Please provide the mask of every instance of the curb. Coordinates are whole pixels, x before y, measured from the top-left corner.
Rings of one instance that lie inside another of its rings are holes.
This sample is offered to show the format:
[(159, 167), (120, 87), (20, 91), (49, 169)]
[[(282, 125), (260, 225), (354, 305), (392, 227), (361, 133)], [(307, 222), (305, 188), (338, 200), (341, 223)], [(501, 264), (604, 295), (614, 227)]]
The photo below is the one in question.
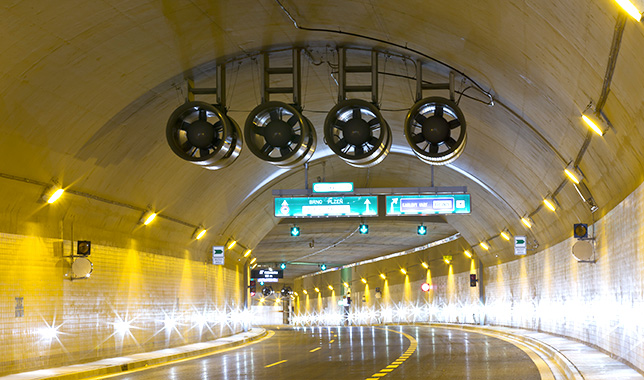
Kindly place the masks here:
[[(0, 378), (6, 380), (18, 379), (31, 380), (41, 379), (58, 380), (78, 380), (86, 378), (116, 374), (132, 370), (200, 356), (215, 353), (222, 350), (238, 346), (263, 338), (268, 334), (268, 330), (261, 328), (253, 328), (246, 332), (208, 342), (197, 343), (178, 347), (150, 352), (135, 354), (120, 358), (109, 358), (93, 362), (43, 370), (15, 374)], [(51, 371), (61, 370), (61, 374), (52, 376)], [(154, 357), (148, 357), (155, 354), (159, 355)], [(92, 367), (86, 369), (82, 367)]]

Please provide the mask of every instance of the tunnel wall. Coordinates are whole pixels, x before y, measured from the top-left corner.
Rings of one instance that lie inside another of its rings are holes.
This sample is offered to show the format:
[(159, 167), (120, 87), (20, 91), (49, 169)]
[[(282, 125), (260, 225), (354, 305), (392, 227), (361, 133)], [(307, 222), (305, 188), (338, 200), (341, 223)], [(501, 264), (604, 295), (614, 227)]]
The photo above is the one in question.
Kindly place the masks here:
[[(0, 375), (40, 368), (46, 368), (209, 340), (243, 330), (243, 319), (239, 309), (243, 307), (243, 267), (232, 260), (225, 267), (213, 265), (202, 260), (195, 260), (190, 250), (178, 251), (172, 256), (156, 254), (138, 247), (133, 239), (129, 248), (93, 244), (90, 257), (94, 270), (89, 279), (71, 281), (65, 275), (68, 271), (69, 259), (64, 257), (71, 252), (72, 242), (68, 240), (40, 237), (36, 235), (0, 234), (0, 371)], [(129, 332), (119, 332), (119, 320), (130, 322)], [(16, 298), (22, 298), (22, 312), (20, 309)], [(57, 329), (57, 334), (52, 334), (49, 325)]]
[[(354, 268), (352, 302), (349, 318), (356, 324), (396, 322), (430, 322), (481, 323), (532, 329), (569, 337), (584, 342), (600, 349), (644, 372), (644, 244), (644, 228), (640, 225), (644, 215), (644, 184), (595, 224), (595, 240), (596, 263), (578, 262), (570, 252), (577, 239), (571, 238), (515, 261), (484, 268), (482, 284), (474, 288), (469, 287), (469, 273), (476, 273), (474, 259), (468, 272), (457, 259), (447, 271), (438, 263), (433, 262), (425, 277), (420, 267), (403, 277), (395, 274), (396, 269), (420, 258), (412, 257), (402, 264), (400, 258)], [(336, 302), (341, 296), (324, 291), (325, 283), (339, 282), (339, 274), (331, 273), (297, 282), (296, 290), (308, 289), (309, 295), (299, 297), (296, 306), (298, 317), (295, 322), (304, 324), (341, 323), (343, 310)], [(390, 268), (387, 284), (376, 277), (384, 268)], [(433, 286), (427, 294), (420, 291), (420, 284), (426, 281)], [(356, 281), (360, 276), (370, 278), (367, 287)], [(317, 286), (323, 291), (319, 295), (310, 291), (312, 286)], [(481, 285), (484, 290), (484, 303), (480, 303), (479, 292)], [(381, 298), (375, 298), (375, 287), (381, 287)], [(437, 251), (454, 251), (449, 247), (437, 247)]]

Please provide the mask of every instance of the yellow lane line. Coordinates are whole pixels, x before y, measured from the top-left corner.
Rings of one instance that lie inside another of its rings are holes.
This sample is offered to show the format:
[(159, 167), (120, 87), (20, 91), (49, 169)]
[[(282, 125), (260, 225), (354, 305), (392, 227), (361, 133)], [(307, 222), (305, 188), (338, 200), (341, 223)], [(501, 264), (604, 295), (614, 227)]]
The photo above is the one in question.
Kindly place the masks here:
[(308, 352), (314, 352), (321, 349), (321, 347), (319, 347), (314, 349), (313, 349)]
[(410, 345), (406, 351), (402, 354), (394, 361), (389, 365), (382, 369), (378, 372), (372, 375), (365, 380), (378, 380), (393, 371), (414, 353), (417, 348), (418, 343), (411, 335), (398, 331), (385, 328), (381, 328), (375, 327), (382, 330), (389, 331), (402, 335), (410, 341)]
[(287, 362), (287, 360), (281, 360), (283, 361), (279, 361), (265, 366), (265, 368), (267, 368), (277, 365)]
[(162, 363), (150, 365), (143, 367), (111, 374), (103, 375), (95, 376), (97, 377), (88, 378), (85, 380), (97, 380), (109, 378), (126, 374), (134, 373), (151, 369), (183, 362), (202, 358), (213, 355), (245, 347), (249, 345), (255, 344), (263, 341), (270, 338), (275, 335), (275, 332), (269, 329), (267, 335), (257, 340), (253, 341), (237, 346), (219, 350), (207, 353), (200, 355), (184, 358)]

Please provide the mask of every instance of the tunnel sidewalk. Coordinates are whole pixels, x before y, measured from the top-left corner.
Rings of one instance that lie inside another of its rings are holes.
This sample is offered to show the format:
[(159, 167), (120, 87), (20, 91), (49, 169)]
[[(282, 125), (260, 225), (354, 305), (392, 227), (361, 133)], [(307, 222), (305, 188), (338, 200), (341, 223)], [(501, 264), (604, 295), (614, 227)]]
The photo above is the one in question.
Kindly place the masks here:
[(555, 379), (586, 380), (644, 380), (644, 376), (629, 366), (590, 346), (564, 337), (534, 331), (515, 328), (490, 326), (432, 323), (427, 324), (417, 323), (431, 326), (458, 329), (480, 333), (484, 333), (521, 344), (525, 345), (544, 359), (548, 364), (552, 364), (560, 370), (559, 375), (555, 374)]
[(121, 357), (104, 359), (94, 362), (26, 372), (0, 377), (1, 380), (34, 380), (41, 379), (74, 380), (111, 374), (116, 374), (131, 370), (170, 362), (183, 359), (188, 359), (210, 354), (257, 340), (267, 335), (267, 331), (262, 328), (252, 328), (247, 332), (241, 333), (207, 342), (198, 343), (155, 351), (130, 355)]

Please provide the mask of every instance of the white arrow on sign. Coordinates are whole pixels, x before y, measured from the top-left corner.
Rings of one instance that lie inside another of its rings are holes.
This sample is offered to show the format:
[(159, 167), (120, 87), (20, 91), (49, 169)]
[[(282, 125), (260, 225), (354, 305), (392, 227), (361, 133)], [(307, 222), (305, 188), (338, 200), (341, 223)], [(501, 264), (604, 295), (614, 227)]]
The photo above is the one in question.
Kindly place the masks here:
[(369, 206), (371, 203), (368, 198), (364, 203), (366, 207), (366, 209), (365, 213), (370, 213)]
[(391, 210), (390, 211), (393, 215), (394, 211), (394, 205), (399, 203), (398, 202), (399, 198), (392, 198), (391, 206), (390, 208)]
[(288, 206), (288, 204), (286, 200), (284, 200), (282, 204), (282, 206)]

